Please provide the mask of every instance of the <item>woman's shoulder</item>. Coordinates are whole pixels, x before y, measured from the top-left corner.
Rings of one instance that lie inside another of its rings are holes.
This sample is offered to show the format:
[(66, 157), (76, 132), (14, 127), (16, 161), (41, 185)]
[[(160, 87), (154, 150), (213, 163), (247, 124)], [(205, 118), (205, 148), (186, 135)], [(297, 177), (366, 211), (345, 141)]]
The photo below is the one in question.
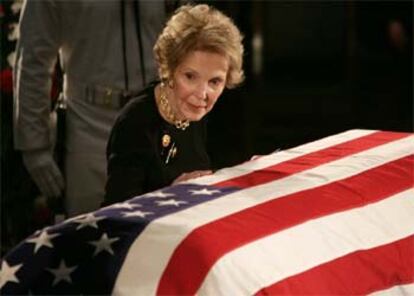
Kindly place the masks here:
[(154, 93), (154, 87), (151, 85), (139, 93), (131, 97), (128, 102), (121, 110), (117, 118), (117, 122), (121, 122), (125, 121), (145, 124), (150, 122), (157, 118), (157, 110), (155, 102)]
[(158, 125), (158, 113), (153, 92), (149, 89), (145, 89), (139, 94), (131, 98), (121, 111), (118, 116), (112, 128), (108, 144), (107, 153), (111, 153), (115, 151), (132, 151), (138, 147), (142, 147), (146, 146), (148, 142), (147, 140), (151, 135), (153, 128)]

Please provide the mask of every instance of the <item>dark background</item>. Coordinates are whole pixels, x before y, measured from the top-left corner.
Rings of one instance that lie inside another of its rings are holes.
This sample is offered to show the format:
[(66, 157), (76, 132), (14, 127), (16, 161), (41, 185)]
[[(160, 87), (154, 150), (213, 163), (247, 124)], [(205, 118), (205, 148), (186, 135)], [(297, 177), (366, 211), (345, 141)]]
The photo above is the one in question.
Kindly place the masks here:
[[(225, 92), (209, 116), (209, 149), (216, 167), (231, 166), (248, 159), (255, 154), (267, 154), (279, 148), (284, 149), (350, 129), (368, 129), (400, 131), (413, 131), (412, 22), (413, 6), (412, 1), (209, 1), (208, 3), (222, 10), (231, 16), (244, 34), (246, 82), (240, 88)], [(255, 51), (252, 45), (253, 35), (262, 35), (261, 71), (253, 71)], [(405, 41), (399, 44), (390, 37), (390, 24), (394, 22), (400, 23)]]

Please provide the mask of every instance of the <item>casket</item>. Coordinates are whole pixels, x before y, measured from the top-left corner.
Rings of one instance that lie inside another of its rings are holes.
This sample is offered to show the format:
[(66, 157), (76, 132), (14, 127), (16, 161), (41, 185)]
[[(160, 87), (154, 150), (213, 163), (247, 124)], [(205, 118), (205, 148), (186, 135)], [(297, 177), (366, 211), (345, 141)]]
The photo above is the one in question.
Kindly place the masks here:
[(219, 170), (214, 174), (165, 188), (89, 213), (69, 219), (61, 223), (38, 231), (23, 241), (2, 259), (0, 285), (3, 294), (43, 294), (184, 295), (340, 295), (382, 295), (414, 295), (414, 134), (368, 130), (351, 130), (290, 149), (267, 155), (230, 168)]

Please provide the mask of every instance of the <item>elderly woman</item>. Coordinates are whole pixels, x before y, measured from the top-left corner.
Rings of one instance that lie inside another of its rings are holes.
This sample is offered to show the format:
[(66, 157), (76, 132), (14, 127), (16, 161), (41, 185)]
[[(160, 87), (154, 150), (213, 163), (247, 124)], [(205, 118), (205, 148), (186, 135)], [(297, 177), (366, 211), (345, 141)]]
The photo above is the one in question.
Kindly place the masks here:
[(242, 59), (243, 51), (241, 34), (230, 18), (210, 6), (204, 5), (185, 5), (178, 9), (169, 21), (154, 46), (154, 52), (159, 71), (160, 81), (153, 83), (135, 98), (130, 101), (120, 114), (112, 130), (107, 149), (108, 165), (108, 178), (106, 189), (105, 204), (117, 202), (182, 181), (211, 173), (209, 158), (206, 151), (206, 126), (204, 118), (212, 109), (225, 88), (233, 88), (243, 81)]

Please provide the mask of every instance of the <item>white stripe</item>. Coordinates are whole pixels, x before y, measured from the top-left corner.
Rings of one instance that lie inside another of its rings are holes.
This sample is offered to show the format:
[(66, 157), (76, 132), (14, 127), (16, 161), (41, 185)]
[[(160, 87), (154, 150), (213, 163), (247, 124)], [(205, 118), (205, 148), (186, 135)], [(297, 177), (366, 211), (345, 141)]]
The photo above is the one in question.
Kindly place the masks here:
[(242, 164), (229, 168), (225, 168), (217, 171), (214, 175), (210, 175), (191, 180), (185, 183), (205, 185), (213, 184), (244, 175), (248, 173), (281, 163), (307, 154), (352, 140), (377, 132), (372, 130), (350, 130), (345, 132), (324, 138), (320, 140), (308, 143), (291, 149), (269, 154), (255, 160), (246, 162)]
[(127, 295), (131, 293), (139, 293), (145, 295), (155, 294), (158, 282), (164, 269), (177, 245), (194, 229), (205, 224), (236, 212), (281, 196), (322, 185), (357, 174), (368, 169), (376, 167), (388, 162), (411, 154), (414, 150), (414, 135), (406, 138), (355, 154), (350, 156), (279, 180), (236, 192), (219, 199), (199, 205), (177, 213), (159, 219), (152, 222), (132, 245), (118, 276), (113, 293), (117, 295)]
[(395, 296), (399, 295), (403, 296), (414, 295), (414, 284), (408, 284), (406, 285), (401, 285), (397, 286), (384, 290), (378, 291), (370, 294), (368, 295), (375, 296)]
[[(414, 190), (410, 189), (379, 202), (344, 212), (334, 214), (310, 221), (255, 241), (227, 254), (219, 260), (209, 272), (197, 295), (230, 295), (252, 295), (261, 289), (289, 277), (358, 250), (364, 250), (387, 244), (414, 234)], [(223, 280), (223, 275), (232, 275), (228, 280)]]

